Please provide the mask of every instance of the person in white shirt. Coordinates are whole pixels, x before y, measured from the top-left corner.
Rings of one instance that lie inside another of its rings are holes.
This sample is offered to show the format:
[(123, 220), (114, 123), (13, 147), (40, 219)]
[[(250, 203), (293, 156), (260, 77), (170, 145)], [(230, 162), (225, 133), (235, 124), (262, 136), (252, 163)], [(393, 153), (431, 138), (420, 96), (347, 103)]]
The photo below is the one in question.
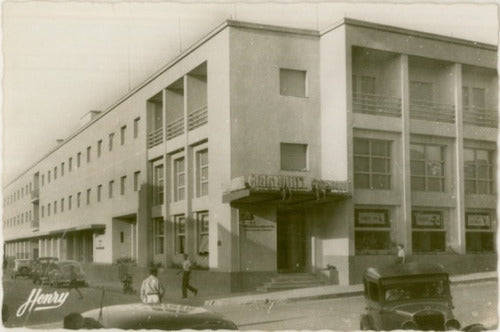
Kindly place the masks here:
[(406, 253), (405, 255), (404, 245), (402, 244), (398, 244), (397, 260), (397, 264), (404, 264), (406, 259)]
[(149, 269), (150, 275), (148, 278), (144, 279), (142, 283), (141, 288), (140, 296), (143, 303), (151, 304), (160, 303), (164, 294), (164, 289), (157, 277), (158, 272), (157, 268), (153, 266)]
[(182, 274), (183, 272), (182, 281), (182, 298), (187, 298), (187, 291), (188, 289), (196, 295), (197, 295), (198, 291), (199, 290), (190, 285), (190, 275), (192, 267), (192, 264), (187, 254), (184, 254), (184, 260), (182, 266), (183, 267)]

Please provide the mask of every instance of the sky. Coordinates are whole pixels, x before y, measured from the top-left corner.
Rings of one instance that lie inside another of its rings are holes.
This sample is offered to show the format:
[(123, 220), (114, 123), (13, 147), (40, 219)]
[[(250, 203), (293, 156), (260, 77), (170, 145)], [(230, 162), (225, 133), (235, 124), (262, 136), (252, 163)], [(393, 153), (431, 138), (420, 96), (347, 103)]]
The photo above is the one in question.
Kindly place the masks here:
[(1, 91), (2, 113), (2, 185), (5, 186), (56, 146), (56, 140), (66, 138), (78, 129), (80, 118), (90, 110), (104, 110), (226, 19), (320, 30), (346, 17), (498, 45), (498, 10), (495, 2), (414, 2), (392, 3), (379, 1), (366, 3), (330, 1), (315, 2), (215, 1), (185, 2), (155, 1), (128, 2), (42, 1), (4, 1), (2, 5), (2, 87)]

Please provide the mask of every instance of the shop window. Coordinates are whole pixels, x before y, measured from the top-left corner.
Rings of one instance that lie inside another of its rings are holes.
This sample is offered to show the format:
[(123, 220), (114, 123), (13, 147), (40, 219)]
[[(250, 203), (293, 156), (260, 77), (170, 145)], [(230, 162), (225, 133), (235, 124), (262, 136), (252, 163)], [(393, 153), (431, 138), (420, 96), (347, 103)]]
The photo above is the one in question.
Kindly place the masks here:
[(182, 158), (174, 159), (174, 200), (177, 201), (181, 201), (185, 199), (185, 164), (183, 156)]
[(164, 254), (164, 236), (165, 238), (164, 229), (164, 222), (163, 218), (154, 218), (153, 221), (153, 226), (154, 248), (154, 253), (157, 254)]
[(279, 76), (280, 82), (280, 94), (284, 96), (307, 97), (306, 75), (306, 71), (280, 68)]
[(360, 138), (354, 138), (354, 184), (355, 188), (377, 189), (391, 189), (391, 141)]
[(466, 148), (464, 151), (465, 193), (470, 194), (493, 194), (493, 164), (492, 159), (493, 152), (488, 150), (480, 149)]
[(186, 233), (185, 216), (183, 215), (176, 215), (175, 217), (174, 215), (175, 233), (175, 252), (179, 254), (181, 254), (185, 253), (186, 247)]
[(493, 231), (492, 218), (493, 213), (485, 212), (466, 212), (466, 253), (474, 253), (495, 252), (495, 232)]
[(443, 215), (441, 211), (412, 211), (412, 248), (414, 253), (421, 253), (444, 252), (446, 247), (446, 234), (444, 230), (444, 226)]
[(411, 144), (410, 147), (411, 171), (411, 188), (415, 191), (425, 191), (444, 192), (444, 176), (445, 172), (444, 167), (444, 158), (443, 147), (435, 145), (415, 144)]
[(208, 195), (208, 150), (204, 149), (196, 153), (196, 168), (197, 186), (196, 190), (197, 194), (197, 197), (205, 196)]
[(209, 251), (208, 244), (209, 246), (209, 215), (208, 211), (197, 212), (197, 223), (198, 237), (197, 241), (198, 245), (198, 254), (202, 256), (208, 255)]
[(294, 171), (306, 171), (308, 166), (307, 164), (308, 160), (307, 155), (307, 144), (280, 143), (281, 169), (281, 170)]
[(158, 165), (154, 167), (154, 176), (153, 197), (154, 205), (162, 205), (164, 202), (164, 169), (163, 165)]
[(355, 209), (355, 250), (357, 255), (370, 254), (386, 254), (390, 253), (391, 247), (391, 241), (390, 234), (391, 228), (389, 214), (389, 210), (385, 209)]

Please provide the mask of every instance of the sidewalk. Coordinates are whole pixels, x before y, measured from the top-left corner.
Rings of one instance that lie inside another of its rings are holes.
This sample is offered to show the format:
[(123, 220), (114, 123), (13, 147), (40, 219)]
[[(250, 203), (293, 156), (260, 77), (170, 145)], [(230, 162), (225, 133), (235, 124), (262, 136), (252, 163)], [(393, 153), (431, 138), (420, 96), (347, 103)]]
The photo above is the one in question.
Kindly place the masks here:
[[(314, 299), (322, 299), (360, 295), (364, 292), (362, 284), (354, 285), (335, 285), (296, 289), (282, 291), (269, 293), (258, 293), (242, 295), (238, 295), (222, 298), (210, 299), (205, 301), (205, 306), (215, 306), (260, 303), (307, 300)], [(469, 283), (483, 281), (490, 281), (497, 280), (497, 271), (493, 272), (484, 272), (462, 275), (450, 276), (450, 280), (452, 284)]]

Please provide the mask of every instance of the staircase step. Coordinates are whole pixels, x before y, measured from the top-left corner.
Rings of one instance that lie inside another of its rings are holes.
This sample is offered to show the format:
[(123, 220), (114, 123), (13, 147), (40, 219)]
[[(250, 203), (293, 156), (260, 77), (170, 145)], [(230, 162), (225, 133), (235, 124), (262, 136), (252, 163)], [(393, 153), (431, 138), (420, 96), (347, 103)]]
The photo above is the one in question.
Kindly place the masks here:
[(321, 286), (325, 284), (324, 280), (320, 277), (313, 274), (303, 273), (291, 273), (281, 275), (271, 278), (271, 280), (256, 288), (257, 292), (264, 292), (284, 290)]

